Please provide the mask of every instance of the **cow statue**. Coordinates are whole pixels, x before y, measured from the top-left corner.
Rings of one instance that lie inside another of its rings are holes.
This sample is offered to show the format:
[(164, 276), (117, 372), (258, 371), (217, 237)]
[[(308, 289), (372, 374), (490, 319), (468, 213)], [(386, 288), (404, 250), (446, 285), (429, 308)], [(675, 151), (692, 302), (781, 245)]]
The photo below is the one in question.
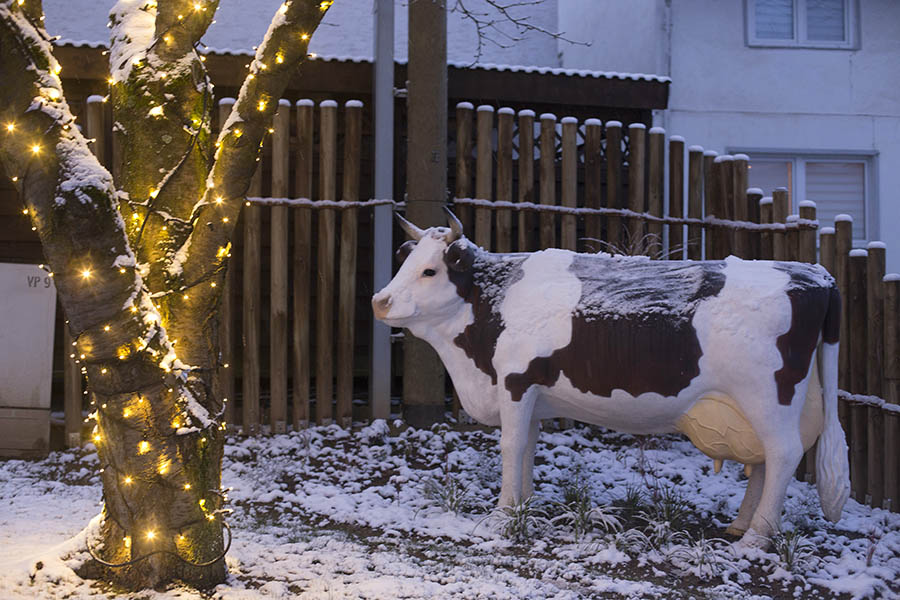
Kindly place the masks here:
[(393, 280), (371, 298), (375, 317), (391, 326), (405, 328), (434, 347), (451, 376), (464, 410), (479, 423), (501, 427), (502, 483), (499, 505), (513, 505), (532, 494), (534, 454), (540, 419), (570, 418), (634, 434), (681, 432), (718, 464), (727, 459), (753, 466), (738, 515), (727, 531), (749, 546), (764, 546), (778, 527), (787, 486), (804, 452), (817, 441), (816, 480), (824, 516), (837, 522), (849, 493), (847, 446), (837, 413), (837, 394), (840, 298), (833, 278), (819, 265), (789, 262), (745, 261), (731, 256), (723, 261), (656, 261), (641, 257), (578, 253), (554, 248), (532, 253), (488, 253), (464, 237), (461, 224), (448, 209), (449, 227), (420, 228), (397, 216), (409, 238), (396, 252), (402, 264)]

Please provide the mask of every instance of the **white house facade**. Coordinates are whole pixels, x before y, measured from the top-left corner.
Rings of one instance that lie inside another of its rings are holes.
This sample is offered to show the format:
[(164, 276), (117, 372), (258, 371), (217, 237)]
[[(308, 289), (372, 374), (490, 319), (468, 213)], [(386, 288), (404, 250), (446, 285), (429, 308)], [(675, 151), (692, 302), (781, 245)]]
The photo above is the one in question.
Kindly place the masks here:
[(559, 27), (571, 37), (591, 41), (591, 46), (560, 45), (562, 67), (652, 72), (672, 77), (668, 109), (656, 115), (657, 124), (707, 149), (729, 153), (742, 152), (751, 156), (750, 184), (770, 193), (777, 186), (789, 187), (794, 204), (803, 199), (816, 200), (821, 224), (830, 225), (837, 213), (848, 213), (854, 217), (854, 244), (860, 246), (877, 239), (887, 242), (889, 271), (900, 269), (900, 1), (886, 0), (559, 0)]

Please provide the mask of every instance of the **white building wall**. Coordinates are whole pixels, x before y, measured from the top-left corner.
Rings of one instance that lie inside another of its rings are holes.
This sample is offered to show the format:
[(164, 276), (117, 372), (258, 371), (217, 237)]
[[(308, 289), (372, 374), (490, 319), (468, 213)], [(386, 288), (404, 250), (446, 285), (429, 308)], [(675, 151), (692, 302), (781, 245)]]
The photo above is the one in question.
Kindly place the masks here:
[(824, 152), (874, 153), (875, 184), (868, 208), (872, 213), (869, 239), (882, 238), (888, 245), (888, 270), (900, 271), (900, 52), (900, 0), (859, 0), (858, 47), (854, 50), (748, 47), (745, 41), (745, 2), (736, 0), (559, 0), (560, 28), (570, 36), (590, 38), (591, 48), (561, 46), (562, 67), (651, 72), (672, 76), (669, 109), (656, 117), (669, 133), (683, 135), (689, 143), (721, 152), (736, 149)]
[(665, 7), (663, 0), (557, 0), (559, 11), (559, 30), (564, 33), (566, 39), (590, 45), (572, 44), (561, 41), (559, 47), (561, 66), (567, 68), (657, 74), (666, 74), (665, 47)]

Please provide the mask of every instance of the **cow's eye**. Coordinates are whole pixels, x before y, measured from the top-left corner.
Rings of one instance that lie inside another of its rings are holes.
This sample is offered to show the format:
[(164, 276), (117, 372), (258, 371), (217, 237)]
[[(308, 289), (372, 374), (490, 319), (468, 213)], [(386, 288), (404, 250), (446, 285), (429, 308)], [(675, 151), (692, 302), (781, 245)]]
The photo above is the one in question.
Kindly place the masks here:
[(436, 271), (433, 269), (428, 268), (430, 269), (425, 269), (423, 272), (423, 276), (428, 277), (432, 277), (436, 275)]

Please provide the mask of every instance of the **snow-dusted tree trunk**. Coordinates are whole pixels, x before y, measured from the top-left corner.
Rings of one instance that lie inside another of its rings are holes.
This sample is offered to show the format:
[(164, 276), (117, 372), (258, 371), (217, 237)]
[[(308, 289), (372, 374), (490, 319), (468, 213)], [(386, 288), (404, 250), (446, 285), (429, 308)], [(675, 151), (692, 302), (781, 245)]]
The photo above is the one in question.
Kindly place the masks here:
[(332, 1), (288, 0), (281, 6), (257, 52), (233, 110), (214, 144), (209, 134), (213, 90), (195, 46), (213, 19), (219, 0), (120, 0), (111, 11), (110, 81), (116, 137), (120, 149), (114, 178), (97, 162), (77, 128), (63, 94), (58, 65), (43, 26), (41, 0), (10, 0), (0, 3), (0, 113), (0, 158), (16, 185), (40, 237), (75, 343), (73, 351), (84, 369), (96, 404), (94, 437), (103, 470), (104, 506), (101, 527), (89, 536), (94, 557), (81, 571), (132, 589), (154, 587), (177, 579), (204, 588), (224, 579), (224, 494), (220, 484), (223, 446), (222, 400), (212, 393), (212, 378), (217, 365), (216, 314), (235, 222), (280, 94), (306, 54), (308, 40)]

